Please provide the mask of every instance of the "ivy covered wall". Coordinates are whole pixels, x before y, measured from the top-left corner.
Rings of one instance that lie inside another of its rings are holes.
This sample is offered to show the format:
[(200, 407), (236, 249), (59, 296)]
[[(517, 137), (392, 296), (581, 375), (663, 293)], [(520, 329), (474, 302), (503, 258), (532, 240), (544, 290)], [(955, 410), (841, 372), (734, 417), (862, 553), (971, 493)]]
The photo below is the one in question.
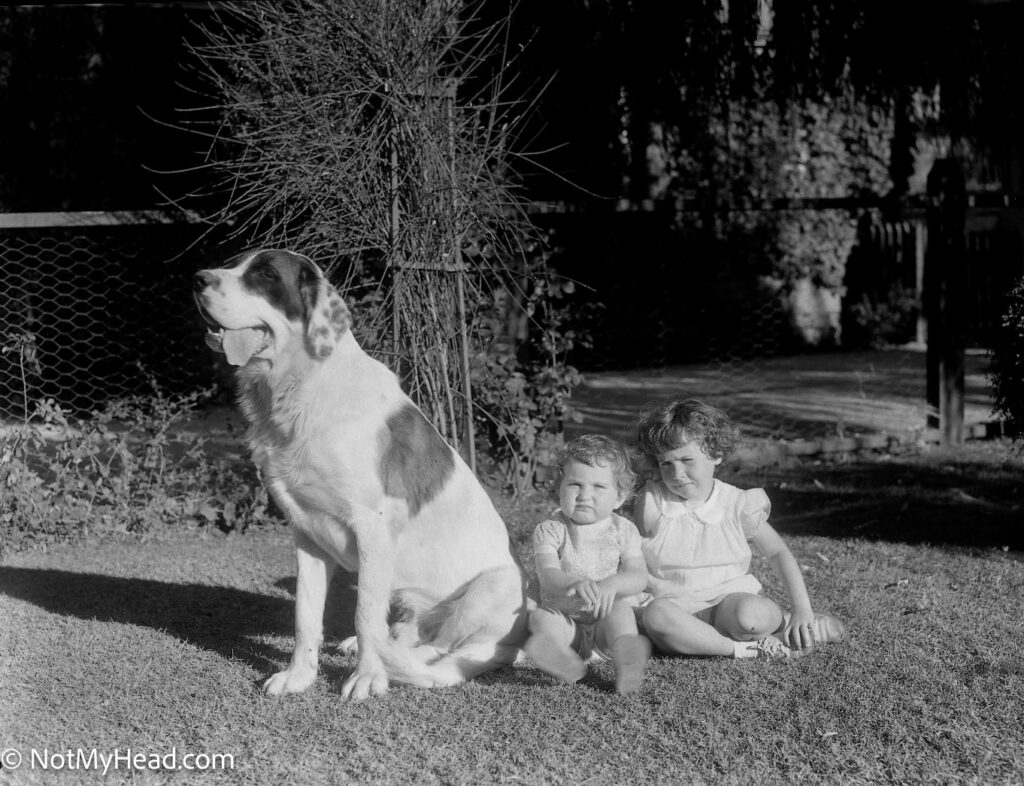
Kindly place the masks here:
[[(714, 220), (711, 229), (735, 257), (732, 264), (743, 274), (755, 276), (764, 292), (776, 296), (795, 336), (808, 345), (840, 343), (840, 311), (846, 263), (857, 237), (857, 214), (845, 209), (763, 210), (764, 206), (778, 200), (809, 198), (842, 198), (888, 194), (893, 186), (890, 170), (895, 115), (891, 103), (869, 101), (849, 95), (782, 105), (770, 100), (730, 102), (727, 116), (713, 117), (709, 125), (710, 153), (702, 156), (684, 148), (667, 157), (680, 163), (672, 181), (683, 196), (680, 227), (692, 231)], [(687, 212), (688, 183), (702, 185), (714, 213)]]

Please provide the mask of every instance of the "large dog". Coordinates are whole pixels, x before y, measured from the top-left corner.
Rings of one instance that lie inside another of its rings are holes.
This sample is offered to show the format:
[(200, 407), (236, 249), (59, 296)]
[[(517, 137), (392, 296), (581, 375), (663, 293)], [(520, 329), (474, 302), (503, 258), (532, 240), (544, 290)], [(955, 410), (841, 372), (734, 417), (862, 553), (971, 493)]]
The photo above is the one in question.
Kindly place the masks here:
[(289, 667), (265, 680), (264, 689), (269, 695), (303, 691), (316, 679), (327, 588), (336, 565), (358, 573), (355, 621), (357, 666), (341, 690), (346, 698), (360, 699), (387, 691), (390, 679), (421, 686), (451, 685), (514, 660), (526, 631), (526, 579), (511, 552), (507, 529), (474, 475), (402, 391), (394, 374), (362, 350), (350, 331), (350, 311), (314, 263), (298, 253), (262, 249), (236, 256), (224, 268), (199, 271), (195, 277), (195, 299), (209, 330), (206, 341), (236, 366), (237, 395), (248, 424), (248, 441), (265, 485), (293, 527), (297, 554), (296, 643)]

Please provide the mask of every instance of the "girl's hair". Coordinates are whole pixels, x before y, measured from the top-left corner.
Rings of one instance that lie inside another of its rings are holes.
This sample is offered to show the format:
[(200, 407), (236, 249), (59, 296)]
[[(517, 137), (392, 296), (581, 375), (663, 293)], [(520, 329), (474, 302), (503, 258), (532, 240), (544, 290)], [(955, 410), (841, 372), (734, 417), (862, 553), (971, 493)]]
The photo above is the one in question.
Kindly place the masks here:
[(573, 439), (560, 450), (556, 458), (559, 483), (566, 465), (570, 461), (576, 461), (592, 467), (600, 463), (607, 463), (611, 468), (616, 486), (620, 493), (631, 494), (635, 489), (636, 476), (626, 449), (617, 441), (606, 436), (597, 434), (588, 434)]
[(739, 440), (739, 430), (722, 410), (696, 399), (686, 399), (663, 404), (647, 411), (638, 422), (637, 436), (640, 449), (646, 454), (653, 456), (674, 450), (689, 442), (695, 442), (710, 459), (726, 458), (735, 448)]

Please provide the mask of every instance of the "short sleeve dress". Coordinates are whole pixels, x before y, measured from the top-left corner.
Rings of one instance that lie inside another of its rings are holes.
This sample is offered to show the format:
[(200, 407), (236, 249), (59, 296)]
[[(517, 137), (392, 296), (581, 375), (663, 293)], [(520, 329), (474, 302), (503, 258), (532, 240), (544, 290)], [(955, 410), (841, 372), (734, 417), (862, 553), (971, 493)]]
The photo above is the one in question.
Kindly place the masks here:
[(762, 585), (749, 571), (752, 553), (748, 542), (770, 515), (770, 501), (762, 488), (743, 490), (716, 479), (709, 499), (696, 509), (689, 509), (659, 481), (650, 481), (645, 488), (645, 504), (653, 506), (658, 516), (643, 539), (642, 548), (650, 577), (648, 589), (655, 598), (670, 597), (692, 614), (716, 605), (726, 596), (735, 592), (759, 593)]

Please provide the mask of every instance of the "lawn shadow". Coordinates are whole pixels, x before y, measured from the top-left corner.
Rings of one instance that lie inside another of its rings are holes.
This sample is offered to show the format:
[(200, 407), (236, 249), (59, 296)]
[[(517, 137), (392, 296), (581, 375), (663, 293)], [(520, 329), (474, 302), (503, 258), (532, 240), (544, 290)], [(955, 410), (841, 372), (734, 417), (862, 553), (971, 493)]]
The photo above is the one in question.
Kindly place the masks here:
[[(267, 677), (288, 662), (294, 627), (294, 599), (229, 587), (167, 582), (141, 578), (127, 578), (49, 569), (4, 566), (0, 571), (0, 593), (35, 605), (54, 614), (88, 620), (129, 624), (154, 629), (227, 658), (241, 660)], [(338, 641), (354, 632), (355, 593), (351, 576), (339, 572), (330, 589), (325, 616), (325, 641)], [(283, 636), (289, 639), (284, 649), (262, 641), (265, 636)], [(294, 578), (284, 578), (275, 583), (294, 595)]]
[(1024, 529), (1020, 528), (1024, 474), (1019, 463), (973, 463), (968, 461), (928, 462), (894, 460), (890, 461), (824, 464), (805, 463), (741, 474), (733, 481), (744, 487), (764, 484), (772, 500), (772, 520), (781, 533), (789, 535), (815, 535), (833, 538), (852, 538), (964, 548), (997, 548), (1024, 552)]
[[(543, 672), (534, 665), (512, 664), (480, 674), (473, 678), (473, 682), (482, 685), (507, 685), (551, 687), (569, 685)], [(575, 685), (600, 693), (616, 693), (614, 678), (610, 679), (591, 666), (583, 677)]]

